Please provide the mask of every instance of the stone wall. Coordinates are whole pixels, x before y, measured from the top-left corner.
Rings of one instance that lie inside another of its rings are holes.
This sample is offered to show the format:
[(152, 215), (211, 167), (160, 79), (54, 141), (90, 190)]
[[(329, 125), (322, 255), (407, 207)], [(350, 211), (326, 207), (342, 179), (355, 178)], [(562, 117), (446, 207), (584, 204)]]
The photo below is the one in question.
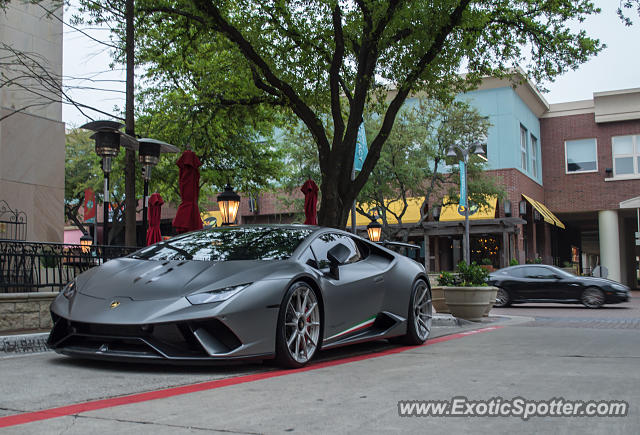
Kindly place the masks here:
[(52, 325), (49, 307), (53, 300), (58, 294), (58, 292), (43, 292), (37, 293), (22, 293), (0, 294), (0, 333), (7, 332), (29, 331), (50, 329)]

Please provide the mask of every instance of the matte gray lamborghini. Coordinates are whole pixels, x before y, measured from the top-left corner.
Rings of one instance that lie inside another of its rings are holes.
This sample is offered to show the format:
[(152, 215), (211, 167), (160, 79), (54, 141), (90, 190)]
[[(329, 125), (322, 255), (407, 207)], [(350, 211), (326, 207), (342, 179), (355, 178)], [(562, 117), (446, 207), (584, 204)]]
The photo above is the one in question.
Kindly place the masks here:
[(109, 261), (80, 275), (66, 286), (50, 307), (54, 323), (48, 344), (59, 353), (85, 358), (179, 362), (202, 362), (219, 360), (276, 358), (284, 366), (299, 367), (309, 362), (319, 350), (365, 341), (388, 338), (414, 345), (423, 343), (430, 334), (432, 312), (430, 287), (423, 266), (408, 258), (349, 233), (333, 229), (302, 225), (274, 226), (261, 225), (217, 228), (188, 233), (140, 250), (126, 257)]

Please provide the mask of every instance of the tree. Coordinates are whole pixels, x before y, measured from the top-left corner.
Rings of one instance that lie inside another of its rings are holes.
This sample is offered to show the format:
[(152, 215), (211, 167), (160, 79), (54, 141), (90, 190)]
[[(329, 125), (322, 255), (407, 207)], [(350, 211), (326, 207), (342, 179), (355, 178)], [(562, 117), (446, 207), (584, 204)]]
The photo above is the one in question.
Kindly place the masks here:
[[(370, 209), (376, 209), (382, 220), (383, 230), (388, 238), (395, 238), (401, 233), (404, 240), (408, 238), (408, 231), (398, 227), (394, 228), (389, 226), (387, 217), (392, 216), (400, 225), (409, 206), (409, 197), (422, 197), (420, 208), (421, 217), (419, 224), (428, 218), (428, 208), (433, 194), (441, 201), (446, 195), (451, 203), (457, 203), (460, 180), (459, 167), (446, 164), (446, 155), (450, 147), (461, 141), (470, 141), (486, 135), (491, 123), (465, 101), (442, 101), (419, 99), (416, 106), (403, 108), (368, 182), (359, 193), (357, 211), (372, 220), (376, 213)], [(496, 181), (485, 174), (486, 162), (472, 155), (468, 166), (470, 201), (485, 206), (487, 196), (504, 194)], [(368, 127), (375, 131), (377, 120), (372, 117)], [(370, 210), (365, 209), (364, 204), (369, 204)]]
[[(168, 0), (162, 3), (146, 0), (137, 3), (150, 16), (140, 24), (148, 29), (161, 20), (174, 28), (173, 35), (182, 34), (185, 40), (196, 34), (216, 40), (216, 35), (223, 35), (246, 61), (233, 66), (239, 77), (250, 77), (255, 90), (289, 108), (307, 128), (315, 141), (322, 177), (319, 223), (343, 228), (351, 204), (367, 181), (380, 156), (399, 110), (410, 93), (425, 89), (432, 98), (473, 85), (483, 75), (506, 75), (516, 64), (523, 64), (534, 79), (551, 78), (582, 63), (601, 49), (599, 41), (587, 37), (585, 32), (572, 32), (565, 23), (598, 12), (589, 0), (564, 1), (498, 0), (490, 3), (471, 0), (447, 0), (439, 2), (388, 0), (318, 0), (305, 2), (236, 0), (221, 1), (193, 0)], [(354, 181), (350, 179), (358, 127), (369, 104), (380, 104), (384, 106), (380, 128), (374, 135), (364, 167)], [(470, 72), (464, 78), (457, 73), (464, 64)], [(384, 100), (391, 88), (394, 92), (390, 101)]]

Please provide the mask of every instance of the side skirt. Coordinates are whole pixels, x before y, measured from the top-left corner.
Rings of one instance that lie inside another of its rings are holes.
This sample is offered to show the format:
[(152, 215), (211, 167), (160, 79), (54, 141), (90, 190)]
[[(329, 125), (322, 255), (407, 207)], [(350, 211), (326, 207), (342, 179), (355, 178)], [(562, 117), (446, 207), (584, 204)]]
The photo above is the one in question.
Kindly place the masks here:
[(323, 341), (322, 348), (329, 349), (355, 343), (381, 339), (402, 335), (406, 333), (406, 319), (389, 312), (381, 312), (375, 317), (371, 323), (363, 328), (356, 328), (358, 324), (344, 332), (328, 338)]

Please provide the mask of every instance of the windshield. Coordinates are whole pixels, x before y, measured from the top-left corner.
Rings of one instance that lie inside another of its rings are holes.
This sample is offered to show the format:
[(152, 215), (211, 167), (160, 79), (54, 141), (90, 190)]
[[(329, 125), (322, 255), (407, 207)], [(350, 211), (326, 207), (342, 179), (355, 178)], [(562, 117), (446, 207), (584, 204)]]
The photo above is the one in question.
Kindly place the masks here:
[(211, 261), (251, 260), (280, 260), (289, 258), (300, 243), (311, 234), (312, 230), (304, 229), (269, 227), (227, 227), (191, 233), (162, 242), (131, 254), (132, 258), (151, 260), (188, 260)]

